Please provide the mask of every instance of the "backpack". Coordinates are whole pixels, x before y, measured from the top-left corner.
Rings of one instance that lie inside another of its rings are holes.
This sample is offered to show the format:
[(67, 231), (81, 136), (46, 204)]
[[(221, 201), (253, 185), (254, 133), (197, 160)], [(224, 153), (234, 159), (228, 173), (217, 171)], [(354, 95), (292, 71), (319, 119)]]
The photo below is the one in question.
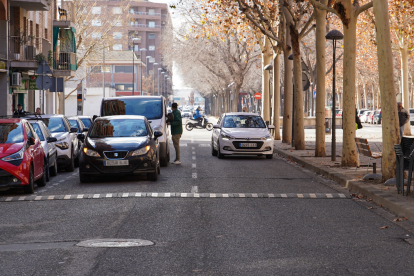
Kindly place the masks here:
[(169, 123), (167, 122), (172, 123), (174, 120), (174, 114), (172, 113), (168, 113), (167, 116), (167, 118), (166, 122)]

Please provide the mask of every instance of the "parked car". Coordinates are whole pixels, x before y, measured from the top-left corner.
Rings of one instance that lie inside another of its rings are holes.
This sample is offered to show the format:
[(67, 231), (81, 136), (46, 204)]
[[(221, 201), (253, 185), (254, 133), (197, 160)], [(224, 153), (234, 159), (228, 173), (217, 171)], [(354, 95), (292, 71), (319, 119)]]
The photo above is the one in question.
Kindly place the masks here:
[(363, 123), (367, 123), (368, 119), (368, 115), (369, 116), (371, 111), (366, 111), (361, 115), (360, 119), (362, 124)]
[[(86, 135), (89, 129), (88, 127), (87, 129), (81, 120), (78, 116), (72, 116), (74, 117), (69, 117), (67, 118), (71, 126), (71, 127), (79, 129), (78, 130), (77, 134), (82, 133)], [(83, 146), (83, 142), (82, 141), (78, 139), (79, 146), (80, 150), (81, 150)]]
[(184, 109), (181, 114), (183, 118), (184, 117), (192, 117), (192, 113), (190, 109)]
[(410, 125), (414, 125), (414, 108), (409, 108), (410, 118)]
[(360, 117), (361, 119), (361, 117), (365, 111), (370, 111), (367, 109), (361, 109), (357, 111), (358, 117)]
[(213, 126), (212, 141), (211, 143), (212, 155), (222, 159), (226, 155), (262, 155), (269, 159), (273, 159), (273, 146), (274, 140), (272, 136), (269, 132), (269, 129), (274, 129), (273, 125), (266, 126), (266, 125), (261, 116), (254, 113), (236, 112), (232, 113), (226, 113), (221, 116), (217, 124)]
[(26, 119), (16, 118), (4, 118), (0, 120), (0, 146), (1, 150), (0, 157), (0, 190), (6, 190), (15, 187), (23, 187), (24, 193), (34, 193), (34, 182), (37, 181), (38, 188), (46, 185), (46, 168), (47, 160), (40, 140), (36, 133), (30, 124)]
[(170, 136), (170, 132), (167, 123), (167, 106), (166, 99), (161, 96), (129, 96), (125, 97), (119, 97), (103, 98), (101, 106), (101, 116), (124, 115), (136, 115), (145, 116), (150, 123), (154, 131), (159, 131), (164, 134), (158, 138), (160, 146), (160, 162), (162, 167), (168, 166), (170, 158), (170, 150), (169, 146)]
[(56, 144), (57, 139), (54, 137), (52, 135), (47, 127), (41, 119), (29, 119), (29, 121), (40, 140), (45, 153), (46, 158), (47, 162), (46, 167), (47, 167), (46, 172), (46, 178), (49, 182), (50, 176), (56, 176), (58, 172), (58, 167), (57, 163), (58, 155)]
[(71, 125), (65, 115), (42, 115), (42, 120), (46, 125), (50, 131), (53, 137), (58, 138), (56, 143), (58, 154), (58, 158), (57, 162), (59, 167), (61, 167), (70, 172), (74, 171), (75, 166), (79, 165), (79, 154), (80, 150), (77, 135), (78, 129), (70, 126)]
[(91, 117), (92, 116), (87, 116), (81, 115), (79, 116), (75, 116), (77, 117), (81, 120), (85, 127), (86, 128), (90, 129), (88, 128), (90, 128), (92, 123), (93, 123), (93, 121)]
[(368, 116), (367, 122), (371, 124), (373, 124), (373, 118), (375, 114), (375, 111), (370, 111), (369, 115)]
[(80, 159), (79, 176), (82, 183), (91, 181), (91, 177), (105, 175), (128, 175), (147, 174), (148, 180), (157, 181), (160, 172), (159, 151), (159, 145), (158, 138), (164, 134), (159, 130), (153, 131), (147, 119), (143, 116), (126, 116), (110, 116), (97, 118), (89, 131), (87, 137), (83, 134), (78, 134), (78, 139), (84, 139), (84, 147)]
[(373, 122), (375, 124), (381, 124), (381, 110), (376, 110), (374, 115)]

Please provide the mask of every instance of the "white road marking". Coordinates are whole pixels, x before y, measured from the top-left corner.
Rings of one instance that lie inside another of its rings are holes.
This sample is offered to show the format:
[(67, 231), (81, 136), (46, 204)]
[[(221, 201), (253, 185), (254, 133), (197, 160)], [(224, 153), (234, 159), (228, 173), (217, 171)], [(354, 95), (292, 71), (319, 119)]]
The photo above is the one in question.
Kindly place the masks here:
[(71, 195), (66, 195), (65, 194), (64, 199), (70, 199)]
[(194, 156), (191, 157), (193, 158), (191, 159), (196, 160), (196, 157)]
[(222, 195), (224, 198), (228, 198), (229, 196), (229, 194), (224, 194)]
[(42, 197), (43, 196), (36, 196), (34, 200), (40, 200)]
[(276, 196), (273, 194), (268, 194), (269, 199), (270, 198), (274, 198)]
[(8, 197), (8, 199), (7, 197), (5, 201), (10, 201), (14, 198), (12, 197)]
[(298, 199), (299, 198), (303, 198), (304, 197), (303, 194), (297, 194)]
[(287, 198), (287, 194), (281, 194), (282, 199), (283, 198)]
[(246, 194), (241, 193), (240, 192), (239, 197), (243, 197), (244, 199), (245, 195)]
[(95, 194), (94, 193), (93, 198), (99, 198), (100, 194)]
[(196, 164), (192, 164), (192, 168), (196, 168)]
[(77, 199), (82, 199), (84, 195), (82, 194), (81, 194), (77, 196)]
[(172, 195), (170, 193), (166, 193), (165, 192), (164, 197), (170, 197)]
[(112, 196), (112, 194), (110, 193), (106, 195), (107, 198), (111, 198)]
[(137, 193), (136, 192), (135, 197), (141, 197), (143, 195), (141, 193)]
[(215, 198), (216, 198), (216, 194), (212, 193), (211, 192), (210, 197)]
[(49, 200), (53, 200), (55, 196), (53, 194), (52, 196), (48, 196), (47, 200), (48, 199)]
[(344, 198), (345, 198), (347, 197), (343, 194), (339, 194), (339, 197)]
[(258, 194), (257, 193), (253, 193), (252, 196), (253, 198), (257, 198), (258, 196)]
[(313, 198), (317, 198), (316, 194), (310, 194), (310, 197)]
[(18, 200), (20, 201), (25, 199), (26, 197), (25, 195), (24, 197), (20, 197)]
[(129, 194), (127, 193), (123, 193), (122, 197), (128, 197)]
[(152, 193), (151, 196), (154, 197), (158, 197), (158, 193)]
[(326, 197), (329, 198), (333, 198), (332, 194), (326, 194)]
[(181, 197), (187, 197), (187, 193), (181, 193)]
[(192, 178), (197, 178), (197, 173), (192, 173)]
[(195, 198), (199, 198), (200, 196), (200, 194), (196, 193), (194, 195)]
[(193, 150), (192, 154), (195, 155), (196, 154)]
[(194, 193), (198, 193), (198, 186), (192, 186), (191, 191), (191, 193), (196, 194)]

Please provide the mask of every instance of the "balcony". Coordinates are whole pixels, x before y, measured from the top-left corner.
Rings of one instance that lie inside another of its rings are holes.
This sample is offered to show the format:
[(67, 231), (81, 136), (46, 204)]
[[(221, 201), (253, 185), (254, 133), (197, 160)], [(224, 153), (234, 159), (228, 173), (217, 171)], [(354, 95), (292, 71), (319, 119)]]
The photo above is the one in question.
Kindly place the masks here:
[(142, 12), (131, 10), (130, 9), (130, 14), (141, 15), (157, 16), (161, 16), (161, 13), (149, 12)]
[(61, 52), (57, 55), (55, 56), (58, 58), (53, 59), (53, 76), (56, 77), (71, 76), (75, 76), (75, 75), (77, 68), (77, 62), (76, 53), (70, 52)]
[(56, 15), (54, 19), (53, 24), (54, 27), (67, 28), (75, 28), (76, 18), (75, 6), (74, 6), (73, 2), (69, 1), (62, 1), (62, 5), (59, 7)]
[(25, 70), (33, 70), (37, 68), (41, 60), (44, 59), (50, 63), (52, 60), (51, 43), (47, 40), (43, 38), (27, 36), (9, 36), (9, 58), (11, 61), (11, 67), (18, 68)]
[(154, 25), (142, 24), (138, 24), (138, 22), (135, 22), (131, 21), (130, 23), (131, 27), (135, 27), (148, 28), (161, 28), (161, 25)]
[(10, 0), (10, 6), (13, 7), (20, 7), (28, 11), (49, 11), (51, 3), (51, 0)]

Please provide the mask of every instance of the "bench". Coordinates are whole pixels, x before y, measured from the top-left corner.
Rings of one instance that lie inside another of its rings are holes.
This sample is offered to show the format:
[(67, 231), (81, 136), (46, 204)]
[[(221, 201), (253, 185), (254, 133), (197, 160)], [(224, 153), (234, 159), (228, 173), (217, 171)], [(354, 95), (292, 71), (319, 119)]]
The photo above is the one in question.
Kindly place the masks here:
[[(376, 159), (382, 158), (382, 152), (372, 152), (368, 143), (368, 140), (364, 138), (355, 138), (355, 142), (357, 147), (358, 153), (369, 158), (369, 164), (368, 162), (367, 172), (370, 165), (371, 158)], [(376, 173), (376, 163), (373, 163), (373, 174), (369, 174), (365, 175), (363, 179), (366, 180), (381, 179), (382, 175)]]

